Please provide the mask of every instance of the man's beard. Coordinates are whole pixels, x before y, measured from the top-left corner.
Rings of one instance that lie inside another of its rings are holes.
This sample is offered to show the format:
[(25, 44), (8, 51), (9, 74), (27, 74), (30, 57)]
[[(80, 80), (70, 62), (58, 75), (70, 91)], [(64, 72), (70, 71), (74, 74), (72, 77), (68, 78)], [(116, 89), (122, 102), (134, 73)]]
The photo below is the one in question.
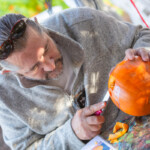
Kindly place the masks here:
[(63, 58), (60, 58), (55, 61), (55, 66), (56, 66), (55, 70), (47, 72), (46, 71), (45, 79), (47, 80), (54, 79), (52, 80), (57, 80), (63, 72)]

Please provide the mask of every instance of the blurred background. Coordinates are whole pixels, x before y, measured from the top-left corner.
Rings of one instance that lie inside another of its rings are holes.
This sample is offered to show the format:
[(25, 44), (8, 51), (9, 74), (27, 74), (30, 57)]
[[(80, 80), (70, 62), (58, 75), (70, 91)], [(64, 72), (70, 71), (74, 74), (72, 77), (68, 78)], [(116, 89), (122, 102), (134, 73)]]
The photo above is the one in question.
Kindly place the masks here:
[(0, 16), (4, 15), (8, 13), (20, 13), (26, 16), (27, 17), (32, 17), (44, 11), (53, 6), (53, 7), (55, 6), (59, 6), (63, 9), (69, 8), (68, 7), (64, 1), (62, 0), (0, 0)]
[(31, 0), (0, 0), (0, 16), (2, 16), (8, 13), (20, 13), (26, 16), (27, 17), (32, 17), (36, 15), (40, 18), (40, 14), (42, 14), (42, 19), (44, 15), (45, 16), (44, 18), (48, 17), (50, 14), (59, 12), (65, 9), (75, 7), (81, 7), (86, 6), (105, 11), (111, 11), (111, 13), (115, 12), (117, 15), (122, 16), (120, 17), (126, 21), (127, 21), (131, 22), (135, 24), (141, 24), (145, 26), (139, 15), (133, 5), (131, 1), (133, 1), (136, 5), (139, 11), (143, 17), (147, 24), (150, 24), (150, 10), (149, 8), (150, 4), (150, 0)]
[[(95, 9), (104, 11), (121, 20), (130, 22), (136, 25), (139, 24), (143, 25), (145, 28), (147, 24), (143, 23), (143, 22), (135, 7), (136, 6), (143, 18), (146, 22), (149, 27), (150, 23), (150, 8), (149, 10), (150, 4), (150, 0), (0, 0), (0, 17), (8, 13), (20, 13), (27, 17), (31, 18), (35, 16), (37, 16), (39, 22), (41, 22), (51, 15), (52, 14), (57, 13), (65, 9), (77, 7), (90, 7)], [(6, 144), (4, 144), (2, 136), (2, 132), (0, 128), (0, 150), (10, 150)], [(136, 5), (135, 6), (134, 8), (134, 3)]]

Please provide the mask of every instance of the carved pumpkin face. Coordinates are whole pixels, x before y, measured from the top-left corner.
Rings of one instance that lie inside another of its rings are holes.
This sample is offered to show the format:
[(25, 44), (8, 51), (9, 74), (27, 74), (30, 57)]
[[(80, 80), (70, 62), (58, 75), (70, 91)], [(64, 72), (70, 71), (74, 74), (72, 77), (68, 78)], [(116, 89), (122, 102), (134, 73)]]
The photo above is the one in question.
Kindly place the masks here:
[(115, 105), (124, 112), (130, 115), (137, 116), (142, 116), (150, 114), (150, 62), (146, 62), (142, 61), (140, 57), (136, 57), (135, 60), (129, 61), (131, 60), (123, 60), (123, 61), (116, 65), (115, 69), (111, 72), (108, 83), (108, 90), (111, 98)]

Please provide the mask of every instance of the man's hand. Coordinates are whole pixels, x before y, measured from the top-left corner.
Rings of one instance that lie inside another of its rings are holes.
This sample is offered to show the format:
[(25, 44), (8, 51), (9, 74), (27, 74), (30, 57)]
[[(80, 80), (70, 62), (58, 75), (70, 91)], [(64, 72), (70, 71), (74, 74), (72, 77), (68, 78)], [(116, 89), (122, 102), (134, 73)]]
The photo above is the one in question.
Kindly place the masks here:
[[(143, 61), (150, 61), (150, 50), (148, 50), (144, 48), (139, 48), (137, 49), (127, 49), (125, 52), (125, 58), (123, 59), (128, 60), (134, 60), (136, 56), (140, 56), (141, 57)], [(109, 76), (113, 70), (115, 67), (112, 67), (109, 73)]]
[(140, 56), (141, 57), (143, 61), (150, 61), (150, 51), (144, 48), (139, 48), (137, 49), (127, 49), (125, 52), (125, 59), (132, 60), (134, 60), (135, 56)]
[(95, 112), (106, 107), (106, 102), (102, 102), (92, 105), (88, 106), (90, 107), (86, 107), (77, 111), (72, 120), (72, 127), (77, 137), (82, 140), (88, 140), (94, 137), (99, 134), (103, 123), (104, 123), (104, 118), (103, 116), (99, 116), (93, 115)]

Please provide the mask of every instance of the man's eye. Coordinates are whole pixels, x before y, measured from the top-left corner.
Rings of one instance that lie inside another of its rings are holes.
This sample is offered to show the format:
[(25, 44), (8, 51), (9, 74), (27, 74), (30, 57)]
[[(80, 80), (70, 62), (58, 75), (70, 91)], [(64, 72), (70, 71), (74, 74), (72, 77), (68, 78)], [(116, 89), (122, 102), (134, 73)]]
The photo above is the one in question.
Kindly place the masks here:
[(46, 48), (43, 55), (44, 56), (47, 54), (48, 50), (48, 48)]
[(38, 68), (38, 66), (35, 66), (32, 71), (33, 72), (37, 72)]

